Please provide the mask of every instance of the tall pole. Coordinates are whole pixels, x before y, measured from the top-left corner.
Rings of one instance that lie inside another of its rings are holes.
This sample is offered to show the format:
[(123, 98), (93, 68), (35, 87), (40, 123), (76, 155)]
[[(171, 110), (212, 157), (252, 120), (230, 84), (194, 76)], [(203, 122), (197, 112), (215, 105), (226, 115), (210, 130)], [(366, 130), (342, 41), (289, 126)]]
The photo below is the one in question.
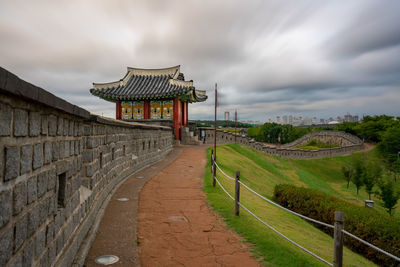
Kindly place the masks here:
[(214, 132), (214, 157), (215, 155), (214, 159), (216, 159), (216, 136), (217, 120), (217, 83), (215, 83), (215, 115)]
[(235, 145), (237, 142), (237, 110), (235, 110)]

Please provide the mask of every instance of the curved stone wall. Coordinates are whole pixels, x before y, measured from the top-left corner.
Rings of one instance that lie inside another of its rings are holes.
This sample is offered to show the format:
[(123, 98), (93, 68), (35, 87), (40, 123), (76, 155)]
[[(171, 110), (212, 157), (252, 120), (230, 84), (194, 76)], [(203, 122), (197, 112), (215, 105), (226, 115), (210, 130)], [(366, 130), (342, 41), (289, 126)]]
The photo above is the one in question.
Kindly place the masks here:
[[(95, 221), (99, 218), (110, 194), (124, 179), (128, 178), (134, 173), (158, 161), (167, 155), (173, 149), (173, 135), (170, 127), (123, 122), (91, 115), (88, 111), (71, 104), (42, 89), (21, 80), (16, 76), (0, 68), (0, 230), (0, 266), (69, 266), (82, 264), (82, 246), (88, 247), (88, 233), (96, 233)], [(76, 260), (78, 251), (80, 259)]]
[[(363, 142), (358, 137), (342, 132), (324, 131), (322, 132), (327, 132), (326, 136), (344, 139), (343, 143), (348, 144), (341, 147), (316, 150), (304, 150), (292, 148), (298, 146), (299, 143), (306, 142), (307, 138), (318, 136), (318, 135), (323, 136), (325, 135), (317, 132), (306, 138), (301, 138), (289, 144), (293, 147), (269, 147), (262, 143), (253, 140), (245, 136), (236, 136), (236, 143), (258, 150), (271, 155), (274, 155), (286, 158), (299, 158), (303, 159), (312, 158), (320, 158), (343, 155), (361, 150), (363, 147)], [(235, 137), (232, 133), (220, 130), (217, 130), (217, 145), (226, 144), (235, 144)], [(199, 128), (199, 131), (204, 131), (205, 138), (201, 141), (208, 144), (214, 144), (214, 128)], [(199, 136), (201, 136), (200, 132)]]

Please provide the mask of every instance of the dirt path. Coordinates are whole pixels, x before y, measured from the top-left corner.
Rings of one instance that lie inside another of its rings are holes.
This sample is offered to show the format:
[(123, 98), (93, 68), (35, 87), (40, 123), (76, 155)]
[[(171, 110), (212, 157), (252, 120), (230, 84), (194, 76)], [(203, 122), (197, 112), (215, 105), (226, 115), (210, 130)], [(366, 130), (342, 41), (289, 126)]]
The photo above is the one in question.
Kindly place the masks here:
[(227, 229), (222, 219), (213, 212), (206, 203), (205, 194), (202, 190), (202, 182), (206, 160), (204, 147), (185, 147), (179, 158), (151, 179), (144, 187), (140, 195), (139, 206), (138, 231), (139, 243), (139, 253), (142, 266), (261, 266), (249, 252), (249, 248), (240, 237)]

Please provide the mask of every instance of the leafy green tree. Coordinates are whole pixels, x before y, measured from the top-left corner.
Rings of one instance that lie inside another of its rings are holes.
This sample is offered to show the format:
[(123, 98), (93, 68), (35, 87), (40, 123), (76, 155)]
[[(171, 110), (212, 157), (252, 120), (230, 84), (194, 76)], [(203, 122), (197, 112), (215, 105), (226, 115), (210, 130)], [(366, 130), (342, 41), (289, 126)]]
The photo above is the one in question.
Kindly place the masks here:
[(363, 182), (365, 186), (365, 190), (368, 194), (369, 196), (370, 201), (371, 199), (371, 195), (373, 191), (373, 187), (377, 182), (379, 180), (382, 173), (382, 169), (380, 165), (375, 163), (370, 162), (365, 166), (363, 174)]
[(347, 182), (347, 189), (349, 188), (349, 184), (351, 180), (353, 174), (353, 170), (351, 166), (343, 166), (342, 168), (342, 172)]
[(353, 163), (354, 173), (352, 176), (352, 181), (353, 183), (356, 187), (357, 191), (357, 195), (359, 194), (359, 190), (362, 186), (363, 184), (364, 172), (364, 168), (362, 159), (360, 157), (356, 157)]
[(399, 157), (400, 147), (400, 125), (396, 125), (392, 127), (386, 130), (387, 131), (382, 134), (382, 141), (378, 144), (378, 149), (387, 161), (389, 165), (390, 165), (397, 161)]
[(385, 207), (390, 216), (392, 216), (394, 212), (393, 212), (400, 197), (400, 192), (396, 192), (395, 189), (394, 184), (390, 176), (386, 175), (387, 176), (378, 183), (380, 189), (379, 196), (382, 200)]

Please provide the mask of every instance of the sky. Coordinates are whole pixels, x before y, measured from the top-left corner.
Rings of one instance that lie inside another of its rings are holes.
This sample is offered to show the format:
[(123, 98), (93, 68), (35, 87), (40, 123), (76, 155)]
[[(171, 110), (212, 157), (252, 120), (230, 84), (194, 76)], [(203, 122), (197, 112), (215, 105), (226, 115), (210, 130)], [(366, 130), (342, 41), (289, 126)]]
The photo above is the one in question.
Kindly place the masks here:
[(126, 67), (149, 68), (160, 68), (179, 65), (187, 80), (193, 80), (196, 89), (206, 90), (209, 98), (206, 102), (190, 104), (189, 109), (189, 119), (213, 119), (214, 87), (217, 82), (220, 95), (219, 118), (223, 119), (223, 112), (238, 110), (239, 119), (265, 121), (276, 116), (288, 115), (324, 118), (342, 116), (348, 112), (359, 116), (381, 114), (400, 116), (400, 1), (370, 0), (304, 1), (252, 0), (240, 1), (224, 0), (180, 1), (146, 0), (142, 1), (126, 0), (56, 0), (21, 1), (17, 0), (0, 0), (0, 66), (22, 78), (96, 114), (115, 117), (115, 104), (91, 95), (89, 91), (93, 83), (111, 82), (121, 79), (126, 73)]

